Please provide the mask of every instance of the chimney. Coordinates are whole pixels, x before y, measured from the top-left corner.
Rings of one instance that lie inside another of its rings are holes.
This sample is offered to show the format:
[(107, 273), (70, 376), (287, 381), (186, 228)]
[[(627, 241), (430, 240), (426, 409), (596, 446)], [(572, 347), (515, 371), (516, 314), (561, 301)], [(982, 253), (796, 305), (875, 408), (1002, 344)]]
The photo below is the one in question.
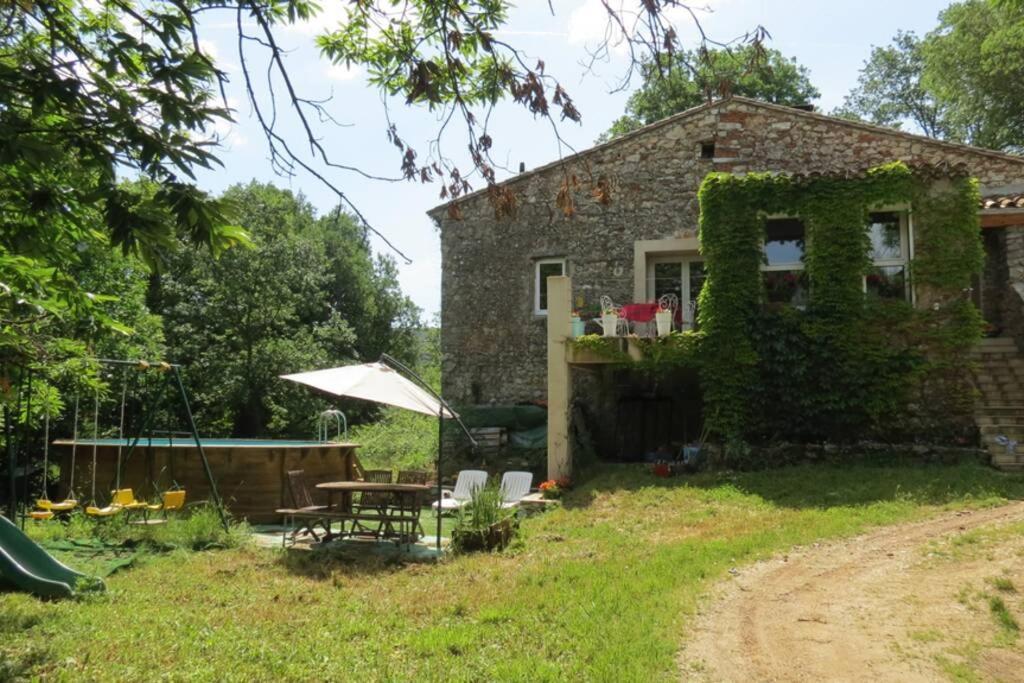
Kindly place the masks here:
[(521, 174), (525, 172), (525, 163), (520, 161), (519, 166), (519, 173)]

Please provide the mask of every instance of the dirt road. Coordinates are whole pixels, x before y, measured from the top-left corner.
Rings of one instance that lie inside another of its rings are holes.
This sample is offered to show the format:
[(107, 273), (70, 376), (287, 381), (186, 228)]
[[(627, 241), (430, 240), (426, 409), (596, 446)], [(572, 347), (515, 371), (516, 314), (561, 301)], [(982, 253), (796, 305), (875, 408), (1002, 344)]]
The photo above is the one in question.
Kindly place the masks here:
[(1024, 681), (1024, 650), (1011, 630), (993, 620), (989, 603), (1004, 590), (1007, 606), (1020, 617), (1024, 601), (1017, 590), (1024, 591), (1024, 533), (1005, 533), (1024, 520), (1024, 502), (1001, 507), (949, 514), (926, 521), (889, 527), (838, 543), (817, 545), (738, 571), (704, 606), (680, 656), (681, 678), (688, 681), (942, 681), (965, 671), (982, 680)]

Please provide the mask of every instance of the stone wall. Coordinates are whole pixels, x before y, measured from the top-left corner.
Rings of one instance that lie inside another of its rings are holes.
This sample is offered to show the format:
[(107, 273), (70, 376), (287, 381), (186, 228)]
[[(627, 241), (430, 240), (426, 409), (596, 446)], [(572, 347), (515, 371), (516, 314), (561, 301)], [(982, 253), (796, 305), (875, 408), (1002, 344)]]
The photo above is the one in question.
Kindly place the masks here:
[(1007, 278), (1006, 240), (1005, 229), (987, 229), (982, 232), (985, 255), (984, 268), (980, 279), (981, 293), (981, 312), (984, 320), (1003, 328), (1003, 323)]
[[(843, 173), (897, 160), (915, 164), (964, 164), (986, 186), (1024, 182), (1024, 160), (786, 108), (735, 98), (681, 114), (575, 156), (563, 164), (551, 164), (505, 182), (517, 200), (513, 215), (497, 218), (486, 193), (478, 193), (458, 202), (460, 218), (451, 217), (445, 205), (430, 212), (441, 228), (442, 264), (442, 374), (445, 396), (457, 403), (505, 403), (543, 399), (546, 394), (545, 317), (533, 314), (534, 261), (547, 257), (564, 257), (574, 286), (574, 306), (589, 306), (605, 293), (621, 303), (633, 300), (634, 241), (696, 236), (699, 209), (696, 195), (700, 182), (710, 171), (808, 173)], [(556, 202), (560, 192), (571, 197), (574, 210), (567, 215)], [(715, 143), (714, 159), (701, 158), (701, 143)]]
[(1019, 348), (1024, 349), (1024, 226), (1005, 227), (1004, 238), (1006, 261), (1007, 287), (1001, 299), (1002, 307), (1002, 321), (1005, 331), (1015, 337)]

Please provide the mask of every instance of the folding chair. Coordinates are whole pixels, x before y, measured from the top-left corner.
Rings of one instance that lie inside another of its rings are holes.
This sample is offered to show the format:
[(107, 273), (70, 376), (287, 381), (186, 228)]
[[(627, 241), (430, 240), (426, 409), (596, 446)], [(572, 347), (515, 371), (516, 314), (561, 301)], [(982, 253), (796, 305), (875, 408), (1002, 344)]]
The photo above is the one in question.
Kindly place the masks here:
[[(321, 540), (314, 528), (318, 523), (327, 535), (331, 534), (330, 522), (324, 513), (328, 511), (328, 506), (315, 504), (309, 490), (304, 470), (289, 470), (287, 474), (287, 486), (293, 507), (277, 509), (275, 513), (283, 515), (286, 528), (291, 529), (291, 534), (286, 531), (282, 538), (282, 546), (286, 545), (286, 540), (290, 535), (293, 545), (299, 535), (308, 534), (316, 541)], [(298, 518), (303, 520), (301, 528), (296, 527), (295, 523)]]
[[(354, 503), (353, 512), (358, 514), (366, 510), (371, 510), (382, 516), (387, 516), (387, 508), (392, 502), (392, 495), (387, 492), (361, 492), (358, 502)], [(369, 483), (392, 483), (393, 474), (391, 470), (365, 470), (362, 481)], [(356, 519), (353, 523), (352, 533), (357, 532), (364, 535), (370, 535), (376, 538), (380, 537), (385, 526), (383, 522), (379, 522), (376, 529), (371, 529)]]

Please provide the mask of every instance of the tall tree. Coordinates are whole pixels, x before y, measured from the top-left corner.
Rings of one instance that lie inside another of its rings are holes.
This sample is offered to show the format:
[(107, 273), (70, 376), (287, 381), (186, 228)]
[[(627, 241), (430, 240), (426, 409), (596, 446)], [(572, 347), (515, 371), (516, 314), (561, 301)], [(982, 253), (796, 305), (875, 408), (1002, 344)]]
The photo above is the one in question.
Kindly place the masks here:
[(1017, 0), (966, 0), (953, 4), (940, 14), (938, 26), (921, 40), (911, 33), (898, 33), (891, 46), (874, 48), (862, 70), (856, 86), (836, 113), (882, 125), (909, 126), (928, 136), (1000, 150), (1018, 151), (1024, 148), (1024, 94), (1018, 84), (1024, 80), (1024, 4)]
[[(215, 126), (233, 116), (224, 93), (228, 75), (203, 48), (203, 32), (215, 22), (234, 21), (243, 86), (266, 139), (272, 166), (281, 174), (309, 173), (328, 186), (365, 229), (373, 231), (344, 190), (346, 174), (420, 181), (443, 179), (442, 195), (456, 198), (470, 189), (468, 178), (440, 143), (453, 118), (461, 118), (469, 149), (469, 165), (488, 184), (495, 180), (487, 113), (499, 102), (508, 99), (535, 116), (578, 121), (581, 115), (568, 93), (543, 65), (500, 37), (511, 6), (507, 0), (349, 2), (339, 23), (324, 26), (317, 45), (331, 61), (363, 65), (386, 100), (429, 109), (440, 123), (422, 158), (386, 116), (382, 124), (398, 153), (401, 172), (390, 178), (378, 171), (357, 168), (321, 143), (323, 131), (314, 128), (332, 121), (331, 103), (289, 72), (278, 39), (286, 24), (315, 21), (321, 10), (312, 0), (171, 0), (155, 3), (142, 0), (39, 0), (0, 3), (0, 284), (0, 359), (14, 366), (31, 359), (41, 340), (33, 338), (41, 318), (104, 317), (102, 297), (90, 296), (70, 273), (85, 243), (103, 244), (138, 256), (154, 269), (183, 241), (218, 250), (244, 239), (225, 204), (194, 186), (194, 170), (217, 166)], [(609, 30), (591, 53), (597, 59), (613, 44), (625, 45), (631, 53), (626, 80), (645, 55), (657, 60), (679, 54), (683, 46), (668, 14), (686, 7), (676, 0), (638, 2), (605, 7)], [(155, 192), (119, 182), (125, 174), (148, 180)], [(295, 145), (281, 129), (295, 124), (307, 145)], [(759, 27), (743, 39), (757, 46), (765, 34)]]
[(1024, 66), (1024, 4), (1002, 0), (967, 0), (952, 5), (940, 14), (938, 27), (926, 37), (923, 47), (925, 62), (924, 83), (947, 108), (947, 122), (960, 138), (973, 144), (993, 149), (1024, 150)]
[(947, 123), (948, 106), (935, 98), (922, 82), (925, 65), (921, 40), (912, 32), (899, 31), (889, 46), (873, 47), (871, 55), (860, 72), (856, 86), (845, 99), (843, 106), (833, 113), (841, 116), (864, 120), (877, 125), (884, 125), (898, 128), (909, 122), (928, 137), (939, 138), (953, 137)]
[(385, 350), (407, 356), (419, 312), (398, 290), (393, 271), (374, 263), (364, 235), (349, 215), (340, 212), (319, 221), (310, 203), (286, 190), (256, 182), (228, 189), (223, 198), (239, 206), (241, 222), (252, 235), (253, 248), (232, 250), (217, 258), (193, 249), (179, 253), (153, 293), (153, 306), (162, 312), (170, 355), (187, 364), (200, 420), (212, 431), (240, 436), (312, 434), (312, 419), (321, 403), (304, 390), (279, 380), (279, 374), (350, 362)]
[(784, 57), (779, 51), (751, 45), (735, 49), (709, 50), (702, 58), (686, 52), (675, 56), (669, 69), (660, 69), (651, 61), (643, 67), (643, 84), (629, 99), (625, 115), (617, 119), (601, 139), (609, 139), (706, 102), (713, 97), (735, 94), (778, 104), (791, 105), (808, 104), (821, 95), (810, 81), (809, 71), (793, 59)]

